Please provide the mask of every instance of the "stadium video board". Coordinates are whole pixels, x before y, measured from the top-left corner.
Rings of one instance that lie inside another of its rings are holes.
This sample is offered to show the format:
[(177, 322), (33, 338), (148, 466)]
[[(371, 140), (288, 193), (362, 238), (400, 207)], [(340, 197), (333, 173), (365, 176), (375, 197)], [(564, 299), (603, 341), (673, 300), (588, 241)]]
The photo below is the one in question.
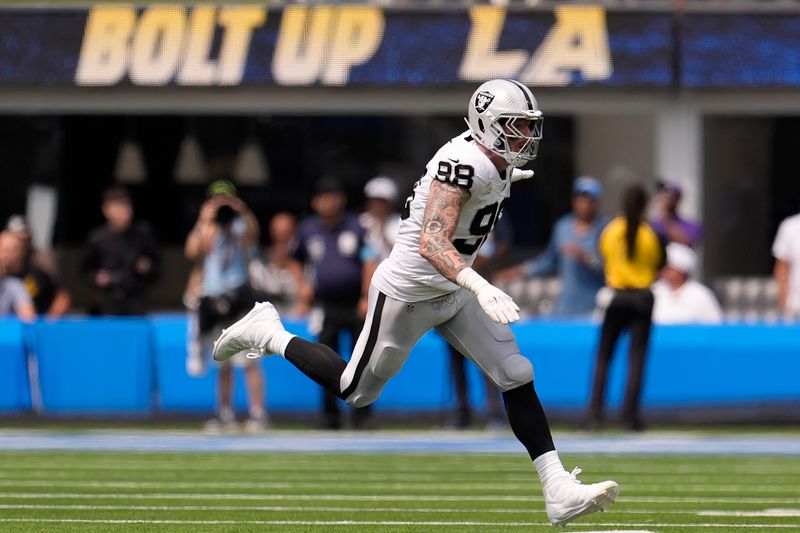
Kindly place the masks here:
[(684, 17), (681, 23), (681, 85), (692, 88), (767, 87), (800, 87), (800, 15), (789, 13), (727, 13), (705, 14), (695, 13)]
[(667, 86), (673, 83), (673, 17), (669, 12), (610, 12), (599, 6), (563, 5), (548, 11), (510, 11), (494, 6), (474, 6), (467, 10), (425, 11), (392, 10), (362, 5), (294, 5), (278, 10), (259, 5), (163, 5), (103, 4), (85, 8), (11, 8), (0, 11), (0, 37), (4, 52), (0, 60), (0, 85), (113, 87), (118, 86), (385, 86), (458, 85), (498, 77), (513, 77), (533, 86)]

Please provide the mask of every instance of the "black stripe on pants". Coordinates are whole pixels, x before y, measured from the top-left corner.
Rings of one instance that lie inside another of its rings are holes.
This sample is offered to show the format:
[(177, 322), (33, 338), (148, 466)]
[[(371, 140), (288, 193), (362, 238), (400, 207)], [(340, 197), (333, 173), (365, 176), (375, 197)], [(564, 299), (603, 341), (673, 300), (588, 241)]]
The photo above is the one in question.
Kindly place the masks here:
[(364, 350), (358, 363), (356, 369), (353, 379), (349, 386), (342, 392), (341, 397), (345, 399), (352, 394), (357, 387), (364, 370), (368, 364), (375, 347), (379, 331), (382, 313), (386, 295), (379, 291), (374, 311), (368, 338)]
[(292, 338), (285, 351), (285, 358), (307, 376), (340, 398), (344, 399), (352, 393), (368, 363), (375, 346), (384, 303), (386, 297), (383, 293), (379, 293), (371, 325), (369, 338), (357, 367), (353, 382), (345, 391), (340, 391), (340, 379), (347, 365), (343, 358), (335, 351), (324, 344), (311, 342), (299, 337)]

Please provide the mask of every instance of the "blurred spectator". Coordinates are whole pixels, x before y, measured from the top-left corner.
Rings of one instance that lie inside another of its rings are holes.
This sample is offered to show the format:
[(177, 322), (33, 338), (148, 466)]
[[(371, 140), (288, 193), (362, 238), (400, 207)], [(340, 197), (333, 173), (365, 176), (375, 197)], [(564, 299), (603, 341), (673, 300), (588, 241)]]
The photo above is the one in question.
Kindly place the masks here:
[(81, 267), (82, 274), (92, 290), (88, 312), (93, 315), (141, 315), (148, 311), (148, 288), (155, 281), (158, 269), (158, 255), (156, 243), (149, 226), (145, 222), (133, 222), (134, 212), (129, 194), (123, 187), (113, 186), (103, 193), (102, 211), (107, 223), (90, 233)]
[(479, 257), (486, 261), (484, 268), (488, 274), (493, 275), (501, 266), (505, 266), (509, 264), (509, 259), (513, 251), (514, 231), (508, 211), (508, 208), (504, 208), (501, 213), (487, 239), (479, 249)]
[(297, 316), (305, 316), (309, 310), (308, 302), (313, 298), (313, 293), (308, 292), (312, 290), (305, 282), (303, 275), (303, 267), (300, 262), (291, 257), (291, 251), (297, 228), (297, 219), (289, 212), (280, 212), (273, 216), (269, 224), (270, 244), (265, 251), (263, 258), (252, 261), (249, 267), (251, 283), (257, 295), (257, 300), (268, 300), (273, 303), (280, 313)]
[(612, 220), (603, 231), (600, 238), (599, 248), (605, 262), (606, 285), (613, 293), (605, 310), (597, 354), (593, 388), (587, 423), (590, 428), (598, 427), (602, 423), (607, 381), (607, 374), (617, 341), (624, 330), (629, 330), (630, 337), (627, 385), (622, 410), (622, 420), (625, 427), (634, 430), (643, 429), (639, 408), (645, 359), (651, 330), (654, 298), (650, 289), (663, 262), (663, 250), (658, 237), (652, 227), (644, 219), (647, 197), (642, 186), (635, 185), (627, 188), (623, 194), (623, 214)]
[(0, 263), (7, 274), (21, 279), (27, 291), (31, 297), (37, 314), (51, 318), (57, 318), (62, 316), (68, 311), (71, 300), (69, 293), (51, 272), (39, 265), (34, 259), (31, 237), (29, 229), (23, 217), (19, 215), (15, 215), (10, 219), (5, 231), (0, 234)]
[[(223, 327), (241, 318), (250, 308), (255, 300), (249, 282), (248, 266), (255, 254), (259, 231), (257, 219), (243, 201), (237, 197), (235, 187), (228, 180), (219, 180), (209, 186), (207, 200), (201, 207), (199, 216), (185, 243), (185, 256), (200, 266), (195, 288), (197, 292), (197, 315), (195, 348), (189, 350), (189, 357), (201, 359), (187, 364), (191, 374), (203, 373), (213, 340), (219, 336)], [(262, 367), (255, 358), (248, 358), (244, 352), (220, 364), (218, 376), (218, 416), (207, 423), (206, 430), (210, 432), (229, 431), (236, 427), (235, 413), (232, 406), (233, 384), (233, 366), (244, 368), (249, 405), (249, 417), (244, 425), (246, 432), (257, 432), (265, 430), (268, 424), (265, 403), (265, 385)]]
[[(334, 178), (322, 178), (316, 184), (311, 203), (316, 215), (304, 220), (300, 225), (293, 257), (314, 268), (314, 303), (320, 307), (323, 315), (318, 337), (320, 343), (338, 351), (340, 333), (349, 332), (353, 348), (362, 328), (366, 303), (367, 288), (375, 265), (375, 254), (366, 243), (366, 231), (360, 224), (356, 216), (346, 211), (347, 196), (341, 183)], [(342, 424), (338, 398), (329, 392), (323, 390), (323, 426), (329, 429), (339, 429)], [(359, 428), (366, 424), (369, 414), (369, 407), (353, 410), (352, 421), (354, 427)]]
[(666, 251), (667, 263), (661, 272), (659, 280), (653, 286), (653, 292), (655, 301), (653, 313), (653, 322), (663, 324), (679, 324), (692, 323), (719, 324), (722, 320), (722, 310), (716, 298), (711, 290), (700, 282), (690, 279), (696, 268), (697, 258), (696, 253), (688, 246), (674, 242), (667, 245)]
[(594, 177), (584, 176), (575, 180), (573, 185), (572, 212), (559, 219), (555, 225), (551, 239), (545, 251), (535, 258), (497, 273), (494, 278), (499, 283), (506, 283), (521, 276), (543, 276), (558, 272), (563, 287), (554, 305), (553, 315), (560, 316), (590, 315), (595, 307), (595, 296), (604, 283), (602, 263), (598, 250), (598, 243), (601, 232), (608, 219), (597, 215), (598, 202), (602, 192), (602, 185)]
[(391, 178), (384, 176), (377, 176), (368, 181), (364, 188), (364, 192), (366, 199), (366, 210), (359, 217), (359, 221), (366, 230), (366, 242), (376, 254), (376, 259), (378, 263), (389, 256), (396, 239), (399, 228), (400, 220), (399, 214), (396, 210), (397, 196), (398, 192), (396, 184)]
[(33, 322), (36, 318), (36, 314), (33, 303), (22, 282), (19, 278), (6, 275), (4, 267), (0, 264), (0, 318), (10, 316), (15, 316), (26, 322)]
[(681, 217), (678, 212), (683, 193), (682, 187), (678, 183), (672, 182), (658, 182), (659, 191), (653, 199), (651, 207), (652, 213), (650, 224), (662, 240), (666, 242), (677, 242), (695, 248), (700, 242), (702, 235), (702, 225), (698, 222)]
[(775, 258), (774, 275), (778, 288), (778, 304), (781, 312), (790, 317), (800, 317), (800, 213), (789, 217), (782, 221), (779, 228), (772, 246), (772, 253)]

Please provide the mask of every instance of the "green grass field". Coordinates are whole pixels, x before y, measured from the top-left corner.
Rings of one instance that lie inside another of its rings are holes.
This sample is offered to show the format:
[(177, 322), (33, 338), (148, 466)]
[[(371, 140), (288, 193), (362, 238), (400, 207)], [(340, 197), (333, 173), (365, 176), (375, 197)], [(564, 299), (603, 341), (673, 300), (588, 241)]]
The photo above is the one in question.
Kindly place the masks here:
[[(7, 532), (269, 532), (316, 532), (555, 531), (546, 521), (539, 485), (528, 459), (522, 455), (408, 454), (180, 453), (0, 452), (0, 531)], [(568, 527), (569, 531), (646, 531), (661, 532), (698, 531), (800, 531), (800, 459), (793, 457), (732, 457), (590, 456), (565, 456), (565, 466), (582, 466), (584, 483), (612, 477), (622, 485), (620, 499), (607, 513), (588, 516)]]

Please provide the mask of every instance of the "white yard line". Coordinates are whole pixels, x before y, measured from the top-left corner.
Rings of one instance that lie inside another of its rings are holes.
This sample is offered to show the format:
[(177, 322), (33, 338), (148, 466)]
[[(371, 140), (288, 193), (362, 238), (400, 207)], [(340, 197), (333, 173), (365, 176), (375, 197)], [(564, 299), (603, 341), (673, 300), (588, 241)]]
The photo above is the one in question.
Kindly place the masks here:
[(721, 516), (744, 517), (800, 517), (800, 509), (767, 509), (759, 511), (700, 511), (695, 514), (701, 516)]
[[(208, 505), (135, 505), (35, 504), (0, 504), (0, 510), (78, 510), (101, 511), (160, 511), (171, 512), (178, 511), (197, 512), (208, 511), (249, 512), (306, 512), (363, 513), (432, 513), (455, 514), (529, 514), (536, 515), (544, 512), (543, 508), (530, 509), (512, 508), (478, 508), (404, 507), (378, 507), (308, 506)], [(663, 514), (701, 516), (790, 517), (800, 517), (800, 509), (770, 509), (762, 511), (702, 511), (694, 510), (628, 509), (617, 507), (612, 509), (613, 514)]]
[[(79, 519), (35, 518), (0, 518), (0, 523), (71, 523), (104, 524), (199, 525), (296, 525), (319, 526), (360, 526), (367, 525), (390, 526), (394, 525), (403, 526), (475, 526), (504, 527), (545, 526), (546, 522), (523, 522), (449, 521), (353, 521), (349, 520), (331, 521), (273, 520), (164, 520), (126, 519)], [(590, 526), (594, 527), (663, 527), (684, 528), (719, 528), (796, 529), (798, 525), (788, 524), (736, 524), (714, 523), (691, 524), (673, 523), (608, 523)]]
[[(174, 506), (99, 505), (84, 505), (80, 504), (68, 505), (22, 504), (18, 505), (0, 504), (0, 509), (5, 510), (86, 510), (97, 511), (116, 510), (139, 511), (211, 511), (282, 512), (334, 512), (362, 514), (367, 513), (430, 513), (463, 514), (485, 513), (498, 514), (544, 514), (544, 508), (538, 509), (521, 509), (505, 508), (483, 509), (479, 508), (467, 509), (440, 508), (436, 507), (422, 508), (388, 507), (369, 507), (293, 506), (252, 506), (248, 505), (232, 506), (205, 505), (201, 506), (182, 505)], [(687, 511), (686, 514), (696, 514), (696, 511)]]
[[(338, 483), (349, 482), (382, 484), (388, 481), (401, 483), (424, 482), (435, 482), (441, 480), (443, 475), (447, 476), (445, 483), (459, 487), (469, 483), (502, 484), (503, 487), (526, 488), (536, 484), (535, 474), (520, 470), (513, 473), (494, 472), (490, 481), (475, 481), (475, 475), (463, 472), (442, 471), (427, 473), (411, 468), (403, 472), (379, 471), (372, 470), (360, 472), (344, 471), (298, 471), (293, 469), (282, 468), (262, 471), (242, 470), (250, 478), (260, 479), (290, 478), (299, 483)], [(672, 487), (731, 487), (773, 487), (790, 490), (800, 485), (800, 475), (795, 483), (759, 483), (749, 474), (746, 482), (739, 473), (728, 476), (714, 476), (715, 484), (708, 484), (709, 476), (672, 474), (642, 475), (624, 474), (629, 481), (625, 483), (626, 488), (647, 489), (668, 484)], [(97, 481), (98, 477), (113, 480), (129, 477), (128, 471), (109, 474), (86, 470), (62, 467), (61, 470), (39, 470), (11, 471), (0, 469), (0, 484), (22, 479), (39, 480)], [(157, 466), (141, 464), (138, 468), (129, 470), (141, 476), (144, 468), (149, 479), (141, 482), (158, 483), (169, 483), (175, 476), (175, 472), (162, 469)], [(591, 468), (595, 478), (600, 472), (605, 477), (614, 478), (617, 474), (595, 468)], [(240, 480), (241, 473), (237, 476), (235, 471), (224, 471), (224, 476)], [(759, 481), (772, 481), (776, 474), (770, 474)], [(641, 483), (657, 477), (659, 484)], [(220, 481), (216, 483), (267, 483), (271, 482), (236, 482)], [(198, 469), (197, 474), (207, 475), (212, 471)], [(788, 477), (782, 473), (783, 482)], [(189, 473), (184, 469), (177, 472)], [(157, 476), (165, 479), (152, 479)]]
[[(34, 492), (0, 492), (0, 499), (73, 499), (96, 500), (119, 499), (142, 500), (202, 500), (213, 501), (218, 500), (239, 501), (412, 501), (417, 502), (421, 499), (432, 501), (495, 502), (542, 502), (543, 498), (539, 496), (499, 495), (433, 495), (405, 494), (383, 495), (335, 494), (237, 494), (203, 493), (116, 493), (102, 492), (94, 493)], [(771, 498), (743, 497), (706, 497), (702, 496), (680, 497), (636, 496), (624, 496), (621, 501), (628, 503), (643, 503), (664, 504), (687, 503), (695, 504), (704, 503), (717, 503), (736, 504), (740, 503), (772, 505), (800, 504), (800, 497), (794, 498), (779, 497)]]
[[(294, 489), (316, 489), (328, 485), (340, 487), (344, 480), (327, 480), (272, 482), (223, 482), (190, 481), (182, 482), (156, 481), (118, 481), (31, 479), (0, 479), (0, 487), (10, 488), (17, 487), (79, 487), (102, 488), (157, 489), (190, 489), (195, 488), (216, 489), (269, 490)], [(467, 483), (458, 481), (441, 483), (418, 483), (398, 481), (385, 482), (377, 481), (362, 481), (357, 484), (359, 488), (419, 490), (424, 491), (533, 491), (536, 487), (535, 479), (531, 478), (530, 482), (521, 483), (505, 482), (475, 482)], [(738, 485), (722, 484), (686, 484), (665, 486), (664, 484), (623, 484), (626, 491), (642, 493), (647, 492), (663, 493), (667, 491), (681, 493), (763, 493), (784, 492), (796, 490), (798, 484), (773, 484), (761, 485), (750, 483), (743, 483)]]
[[(144, 468), (153, 471), (176, 471), (200, 472), (221, 471), (227, 473), (242, 472), (272, 474), (279, 472), (303, 472), (335, 474), (353, 476), (367, 476), (375, 473), (374, 466), (353, 464), (345, 466), (318, 462), (294, 462), (288, 457), (279, 462), (274, 461), (276, 456), (264, 454), (263, 458), (254, 458), (244, 466), (223, 461), (206, 460), (183, 463), (158, 461), (151, 458), (138, 462), (131, 461), (129, 457), (121, 457), (115, 462), (92, 462), (88, 464), (71, 464), (67, 468), (63, 463), (31, 462), (5, 462), (5, 458), (0, 459), (0, 472), (6, 472), (10, 475), (17, 475), (21, 470), (34, 472), (61, 471), (67, 472), (94, 471), (132, 471), (139, 472)], [(609, 476), (613, 474), (648, 477), (655, 476), (690, 476), (686, 479), (705, 478), (697, 474), (712, 474), (716, 477), (744, 475), (772, 477), (777, 474), (784, 476), (800, 476), (800, 468), (794, 469), (788, 466), (751, 465), (728, 465), (724, 467), (701, 465), (675, 465), (660, 467), (649, 465), (616, 464), (593, 460), (590, 464), (592, 471)], [(485, 473), (515, 475), (528, 464), (524, 460), (481, 465), (482, 456), (472, 456), (469, 460), (459, 465), (459, 472), (464, 474)], [(445, 466), (428, 466), (416, 462), (412, 465), (414, 472), (435, 474), (451, 471)], [(390, 465), (382, 465), (382, 472), (388, 475), (400, 475), (408, 472), (408, 467), (394, 467)]]
[(500, 501), (539, 502), (543, 501), (543, 497), (527, 496), (496, 496), (482, 495), (466, 496), (403, 494), (391, 495), (321, 494), (317, 495), (301, 494), (228, 494), (208, 493), (35, 493), (26, 493), (6, 492), (0, 494), (0, 499), (87, 499), (91, 500), (104, 499), (161, 500), (165, 499), (182, 500), (190, 500), (269, 501), (408, 501), (418, 502), (422, 497), (427, 501), (463, 501), (467, 502)]
[(84, 519), (30, 518), (0, 518), (0, 522), (62, 523), (123, 524), (141, 524), (200, 525), (296, 525), (327, 526), (396, 525), (450, 526), (489, 526), (496, 527), (542, 526), (546, 522), (504, 522), (464, 521), (453, 522), (445, 521), (359, 521), (347, 520), (319, 521), (311, 520), (307, 521), (299, 520), (161, 520), (139, 519)]
[[(172, 482), (69, 480), (50, 480), (0, 480), (0, 487), (81, 487), (147, 489), (187, 489), (196, 488), (215, 489), (271, 490), (280, 489), (314, 489), (329, 485), (340, 488), (343, 482), (340, 480), (301, 482), (295, 480), (284, 482), (206, 482), (202, 481)], [(533, 491), (536, 482), (533, 476), (528, 483), (466, 483), (462, 482), (444, 483), (375, 482), (359, 482), (359, 488), (420, 490), (427, 491), (439, 490), (444, 491), (490, 490), (505, 491)]]

